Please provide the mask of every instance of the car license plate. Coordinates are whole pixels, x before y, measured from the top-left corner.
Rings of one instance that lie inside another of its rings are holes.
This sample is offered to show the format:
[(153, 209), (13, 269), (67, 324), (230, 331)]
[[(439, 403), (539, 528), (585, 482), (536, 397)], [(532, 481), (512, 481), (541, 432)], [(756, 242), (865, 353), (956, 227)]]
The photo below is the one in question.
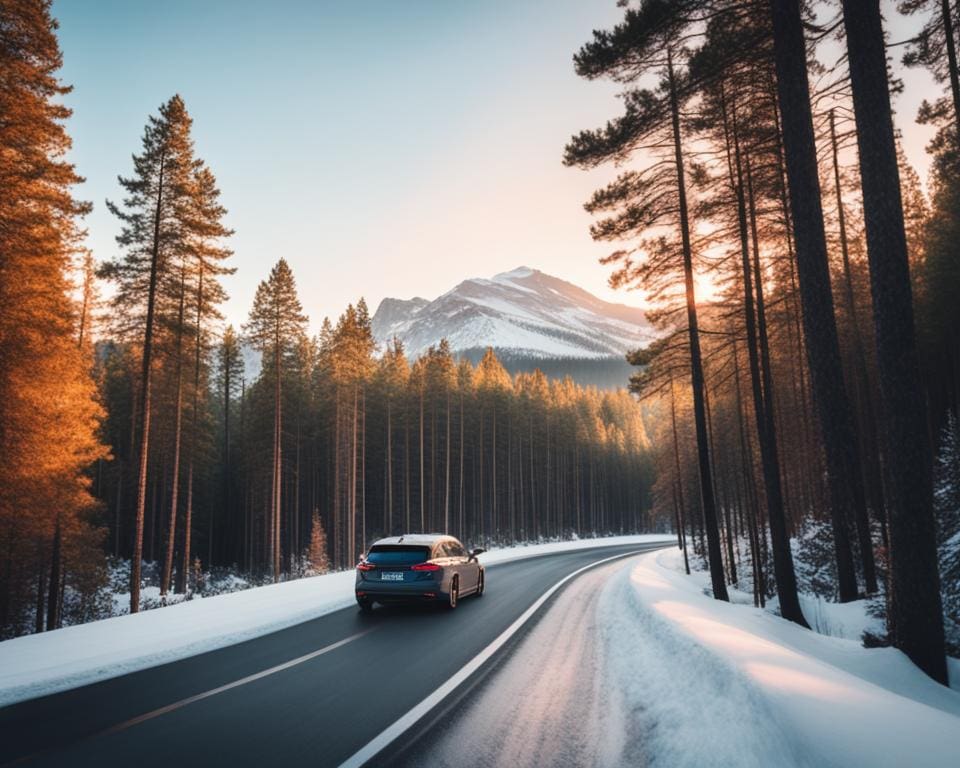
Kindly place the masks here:
[(382, 580), (387, 581), (404, 581), (404, 576), (403, 572), (388, 572), (382, 572)]

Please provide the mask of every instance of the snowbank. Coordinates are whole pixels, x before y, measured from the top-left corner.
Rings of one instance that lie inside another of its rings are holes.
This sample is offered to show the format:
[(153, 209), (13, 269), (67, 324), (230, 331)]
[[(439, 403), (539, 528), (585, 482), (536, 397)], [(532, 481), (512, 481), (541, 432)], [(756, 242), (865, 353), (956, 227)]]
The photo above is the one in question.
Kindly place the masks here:
[[(909, 662), (904, 655), (892, 648), (865, 649), (857, 641), (810, 632), (754, 607), (718, 602), (705, 595), (706, 574), (680, 574), (676, 549), (643, 555), (633, 569), (625, 569), (604, 600), (606, 642), (636, 649), (632, 654), (617, 652), (612, 662), (622, 707), (632, 711), (648, 747), (651, 765), (688, 766), (729, 765), (752, 766), (954, 766), (960, 754), (960, 693), (934, 683)], [(844, 635), (857, 629), (853, 608), (826, 618)]]
[[(354, 604), (353, 588), (355, 575), (350, 570), (178, 603), (167, 607), (125, 615), (0, 642), (0, 706), (72, 688), (216, 649), (294, 625)], [(602, 546), (672, 540), (672, 537), (643, 535), (589, 539), (497, 549), (480, 556), (485, 566), (550, 553)]]

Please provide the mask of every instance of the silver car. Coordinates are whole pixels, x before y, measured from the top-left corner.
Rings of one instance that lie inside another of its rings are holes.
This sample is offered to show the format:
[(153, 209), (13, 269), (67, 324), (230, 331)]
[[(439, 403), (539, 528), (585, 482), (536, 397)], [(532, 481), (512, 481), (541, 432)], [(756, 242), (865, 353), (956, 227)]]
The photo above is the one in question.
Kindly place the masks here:
[(482, 595), (484, 590), (484, 569), (477, 559), (484, 549), (476, 548), (468, 552), (455, 537), (439, 534), (411, 534), (381, 539), (373, 544), (357, 565), (355, 589), (357, 603), (364, 612), (371, 611), (375, 603), (427, 602), (440, 603), (452, 609), (456, 607), (459, 599), (469, 595)]

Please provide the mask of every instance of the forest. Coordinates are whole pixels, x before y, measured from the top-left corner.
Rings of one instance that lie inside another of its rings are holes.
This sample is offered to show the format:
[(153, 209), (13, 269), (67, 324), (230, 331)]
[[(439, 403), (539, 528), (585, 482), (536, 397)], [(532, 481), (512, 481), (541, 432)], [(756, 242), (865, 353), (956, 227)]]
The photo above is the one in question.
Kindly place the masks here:
[[(487, 546), (647, 528), (652, 480), (645, 426), (635, 400), (626, 390), (602, 391), (535, 371), (510, 375), (490, 349), (476, 363), (455, 357), (444, 339), (417, 359), (408, 359), (399, 340), (378, 350), (363, 298), (311, 335), (292, 269), (286, 259), (264, 255), (265, 275), (243, 327), (223, 326), (224, 276), (232, 273), (229, 227), (216, 176), (194, 149), (191, 117), (181, 96), (174, 95), (146, 120), (140, 150), (120, 180), (125, 197), (106, 203), (118, 227), (116, 253), (95, 255), (84, 247), (80, 221), (91, 205), (72, 197), (79, 178), (64, 156), (70, 145), (60, 98), (69, 89), (55, 78), (61, 57), (48, 1), (2, 4), (4, 103), (2, 174), (8, 180), (2, 217), (0, 421), (4, 455), (11, 459), (0, 480), (0, 637), (38, 632), (111, 614), (124, 590), (130, 612), (178, 601), (201, 589), (213, 570), (261, 583), (352, 567), (370, 542), (386, 534), (441, 530)], [(147, 584), (159, 590), (156, 599), (140, 594)], [(116, 584), (118, 567), (130, 583)]]
[[(656, 343), (633, 354), (632, 391), (659, 410), (652, 438), (655, 457), (654, 516), (674, 517), (688, 566), (709, 569), (714, 598), (728, 600), (728, 584), (752, 591), (758, 607), (773, 599), (781, 616), (806, 627), (797, 587), (843, 603), (870, 595), (874, 610), (886, 617), (887, 635), (866, 641), (897, 646), (932, 677), (946, 683), (945, 638), (953, 655), (960, 649), (960, 518), (957, 500), (957, 297), (960, 94), (956, 50), (957, 8), (947, 1), (904, 0), (889, 11), (923, 19), (919, 33), (909, 40), (888, 40), (879, 2), (856, 0), (835, 3), (627, 1), (622, 24), (594, 34), (575, 56), (577, 74), (589, 80), (606, 78), (622, 85), (623, 112), (601, 128), (575, 134), (564, 151), (567, 165), (589, 168), (608, 163), (624, 168), (612, 183), (596, 191), (585, 207), (596, 216), (592, 236), (616, 245), (608, 259), (614, 284), (644, 287), (654, 304), (649, 315), (664, 333)], [(923, 104), (917, 119), (933, 128), (931, 177), (926, 190), (902, 150), (891, 104), (901, 67), (926, 67), (943, 92)], [(717, 297), (697, 297), (696, 280), (708, 275)]]
[[(594, 33), (572, 59), (578, 77), (617, 83), (622, 113), (571, 137), (561, 161), (574, 168), (615, 167), (619, 173), (586, 202), (593, 238), (614, 248), (605, 260), (612, 286), (642, 288), (660, 338), (627, 358), (636, 371), (620, 390), (601, 390), (538, 371), (509, 373), (493, 352), (458, 359), (444, 341), (412, 360), (399, 341), (377, 348), (364, 299), (310, 328), (292, 268), (283, 254), (263, 254), (263, 277), (242, 327), (225, 324), (223, 277), (233, 273), (230, 230), (216, 175), (195, 150), (187, 104), (176, 94), (146, 118), (139, 150), (120, 174), (123, 198), (106, 203), (118, 226), (114, 253), (92, 254), (84, 244), (82, 180), (67, 158), (71, 143), (56, 23), (49, 0), (3, 0), (0, 8), (0, 451), (0, 637), (40, 632), (110, 614), (120, 572), (130, 613), (201, 593), (217, 568), (258, 584), (351, 567), (372, 539), (405, 531), (445, 531), (482, 545), (652, 530), (675, 530), (688, 567), (708, 569), (717, 600), (733, 585), (803, 626), (802, 591), (842, 602), (868, 597), (888, 631), (866, 641), (900, 648), (934, 679), (946, 681), (945, 653), (960, 654), (960, 436), (956, 419), (960, 389), (960, 253), (960, 78), (956, 53), (958, 9), (947, 0), (904, 0), (884, 10), (922, 22), (910, 40), (890, 40), (879, 2), (779, 0), (620, 0), (622, 22)], [(942, 90), (914, 117), (933, 129), (930, 178), (924, 182), (906, 159), (891, 100), (902, 88), (898, 72), (927, 69)]]

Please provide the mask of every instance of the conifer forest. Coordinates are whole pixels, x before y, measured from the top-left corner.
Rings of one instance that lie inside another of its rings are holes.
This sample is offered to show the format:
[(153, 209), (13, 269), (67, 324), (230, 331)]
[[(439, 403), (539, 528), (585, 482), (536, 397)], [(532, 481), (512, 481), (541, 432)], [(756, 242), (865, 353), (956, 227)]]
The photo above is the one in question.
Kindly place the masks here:
[[(633, 374), (616, 389), (600, 389), (552, 369), (508, 372), (492, 343), (476, 364), (441, 338), (423, 354), (409, 354), (400, 338), (378, 342), (360, 282), (348, 307), (316, 306), (294, 268), (301, 253), (261, 252), (255, 297), (239, 324), (226, 321), (227, 280), (236, 273), (230, 193), (195, 141), (191, 104), (175, 93), (144, 115), (137, 151), (118, 174), (122, 196), (90, 202), (71, 156), (71, 119), (58, 32), (52, 0), (0, 0), (0, 639), (182, 601), (226, 573), (260, 585), (353, 567), (374, 539), (409, 532), (443, 532), (484, 547), (638, 532), (674, 533), (689, 569), (706, 570), (718, 601), (734, 586), (804, 627), (803, 591), (842, 603), (867, 597), (885, 623), (874, 644), (896, 646), (935, 680), (947, 682), (946, 655), (960, 655), (960, 72), (960, 6), (947, 0), (705, 0), (623, 0), (618, 24), (585, 35), (571, 63), (578, 78), (616, 86), (619, 108), (604, 124), (581, 126), (555, 154), (570, 175), (605, 168), (611, 179), (584, 201), (592, 239), (609, 247), (600, 269), (615, 287), (639, 289), (657, 339), (627, 355)], [(922, 178), (903, 152), (900, 125), (916, 120), (932, 129), (929, 178)], [(905, 71), (928, 70), (938, 88), (915, 115), (894, 111)], [(85, 240), (85, 216), (104, 204), (115, 222), (115, 248), (93, 253)], [(907, 17), (920, 31), (908, 40), (891, 38), (891, 17)]]

